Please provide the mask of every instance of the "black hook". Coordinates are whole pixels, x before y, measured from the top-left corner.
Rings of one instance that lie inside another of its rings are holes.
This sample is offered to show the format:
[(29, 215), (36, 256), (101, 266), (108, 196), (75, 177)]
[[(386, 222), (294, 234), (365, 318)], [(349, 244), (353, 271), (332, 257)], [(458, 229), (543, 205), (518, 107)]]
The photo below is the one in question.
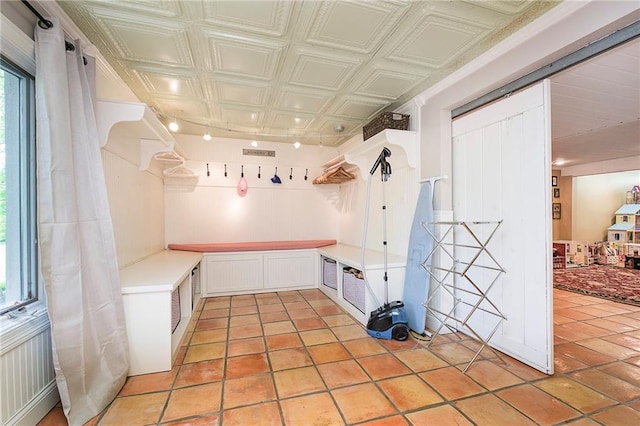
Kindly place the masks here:
[(290, 169), (290, 174), (289, 179), (292, 180), (292, 176), (293, 168)]
[(244, 166), (242, 164), (241, 167), (241, 177), (244, 177), (244, 169), (243, 171)]
[(225, 163), (224, 168), (224, 177), (227, 177), (227, 166)]
[(208, 178), (210, 175), (209, 167), (209, 163), (206, 163), (206, 172)]
[(308, 178), (308, 169), (305, 169), (305, 173), (304, 180), (306, 181)]
[(261, 176), (261, 172), (260, 174), (261, 166), (259, 166), (258, 169), (258, 177), (260, 180)]

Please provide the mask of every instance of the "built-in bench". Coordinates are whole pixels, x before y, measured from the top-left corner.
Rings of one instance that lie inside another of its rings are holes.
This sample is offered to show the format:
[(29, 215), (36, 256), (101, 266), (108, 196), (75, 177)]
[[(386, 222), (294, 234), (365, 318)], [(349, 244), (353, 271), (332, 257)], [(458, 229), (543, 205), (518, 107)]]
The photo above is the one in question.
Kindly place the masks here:
[[(382, 251), (366, 250), (365, 259), (367, 278), (375, 297), (365, 290), (363, 282), (355, 281), (360, 287), (355, 289), (345, 284), (344, 267), (362, 269), (360, 247), (338, 243), (334, 240), (298, 240), (296, 241), (274, 241), (198, 244), (169, 244), (171, 250), (186, 250), (203, 253), (202, 270), (202, 285), (203, 297), (318, 288), (339, 304), (348, 312), (364, 324), (370, 311), (378, 308), (386, 299), (384, 292), (384, 255)], [(406, 260), (404, 256), (389, 254), (387, 260), (389, 291), (389, 300), (398, 300), (402, 298)], [(349, 295), (354, 291), (359, 292), (361, 302), (355, 302)], [(327, 272), (333, 276), (333, 285), (325, 285)], [(325, 266), (327, 260), (331, 261), (329, 268), (334, 267), (333, 272)]]
[(327, 239), (325, 240), (303, 240), (281, 241), (236, 242), (224, 243), (188, 244), (169, 244), (168, 248), (172, 250), (182, 250), (206, 253), (227, 252), (245, 252), (287, 250), (310, 249), (337, 244), (337, 240)]
[(199, 286), (197, 273), (192, 275), (203, 257), (202, 253), (182, 251), (168, 251), (164, 250), (119, 270), (129, 345), (130, 365), (129, 376), (171, 370), (173, 359), (185, 334), (190, 319), (199, 297), (199, 293), (193, 291)]
[(291, 290), (317, 287), (319, 258), (316, 251), (318, 247), (337, 244), (335, 240), (297, 240), (293, 241), (272, 241), (194, 244), (169, 244), (171, 250), (188, 250), (203, 253), (202, 270), (202, 292), (204, 297)]

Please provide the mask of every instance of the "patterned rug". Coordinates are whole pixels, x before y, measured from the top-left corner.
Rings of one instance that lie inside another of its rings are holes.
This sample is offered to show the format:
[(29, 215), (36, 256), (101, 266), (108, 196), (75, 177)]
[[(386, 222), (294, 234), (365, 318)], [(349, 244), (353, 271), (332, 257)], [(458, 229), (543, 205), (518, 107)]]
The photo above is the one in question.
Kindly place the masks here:
[(607, 299), (619, 302), (640, 306), (640, 270), (623, 268), (614, 266), (598, 265), (593, 265), (586, 267), (581, 267), (565, 269), (555, 269), (553, 279), (555, 288), (561, 289)]

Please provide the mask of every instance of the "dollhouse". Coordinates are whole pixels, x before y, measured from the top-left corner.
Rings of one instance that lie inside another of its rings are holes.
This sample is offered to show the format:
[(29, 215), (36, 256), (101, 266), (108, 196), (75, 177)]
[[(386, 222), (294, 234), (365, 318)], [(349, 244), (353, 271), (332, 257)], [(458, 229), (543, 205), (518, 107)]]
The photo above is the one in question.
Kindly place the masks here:
[(615, 213), (615, 223), (608, 228), (608, 241), (612, 247), (621, 253), (625, 243), (640, 243), (640, 204), (623, 204)]

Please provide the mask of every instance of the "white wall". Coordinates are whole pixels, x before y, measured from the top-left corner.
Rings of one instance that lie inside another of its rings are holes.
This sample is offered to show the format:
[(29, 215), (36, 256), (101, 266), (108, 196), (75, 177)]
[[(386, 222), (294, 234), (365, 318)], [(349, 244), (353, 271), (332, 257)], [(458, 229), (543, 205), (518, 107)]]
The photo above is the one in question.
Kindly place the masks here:
[(573, 181), (573, 225), (572, 240), (591, 242), (606, 241), (607, 237), (607, 229), (614, 219), (614, 212), (625, 203), (626, 192), (636, 185), (640, 185), (640, 170), (626, 172), (612, 173), (575, 177)]
[(383, 224), (383, 188), (385, 192), (386, 218), (386, 235), (388, 252), (404, 256), (407, 254), (409, 235), (414, 214), (417, 197), (419, 190), (417, 170), (407, 166), (406, 161), (399, 150), (392, 147), (392, 156), (387, 159), (392, 166), (392, 173), (387, 182), (382, 183), (379, 169), (372, 177), (369, 173), (370, 168), (364, 171), (364, 179), (359, 179), (343, 185), (340, 190), (341, 201), (340, 224), (340, 242), (357, 246), (361, 246), (364, 229), (365, 207), (366, 209), (368, 179), (371, 178), (371, 190), (367, 231), (366, 248), (383, 252), (384, 229)]
[[(189, 159), (186, 165), (198, 175), (197, 184), (176, 184), (173, 180), (165, 185), (165, 230), (167, 243), (201, 243), (313, 239), (339, 239), (339, 218), (338, 201), (339, 185), (315, 185), (311, 182), (324, 171), (322, 165), (337, 155), (337, 150), (329, 147), (303, 146), (296, 150), (291, 144), (260, 142), (259, 148), (252, 148), (249, 141), (217, 138), (209, 142), (203, 141), (201, 137), (180, 135), (176, 138), (185, 157)], [(243, 149), (276, 150), (275, 157), (243, 156)], [(249, 190), (245, 197), (239, 197), (236, 187), (241, 176), (242, 165)], [(282, 184), (273, 184), (270, 179), (274, 176), (276, 167)], [(227, 177), (223, 176), (225, 163), (227, 167)], [(208, 162), (210, 176), (205, 175)], [(259, 165), (261, 178), (257, 177)], [(308, 178), (304, 180), (306, 169)], [(293, 179), (288, 179), (292, 172)]]
[[(276, 150), (276, 157), (243, 156), (242, 148), (250, 149), (249, 141), (222, 139), (206, 142), (195, 136), (178, 136), (176, 140), (188, 161), (186, 165), (198, 175), (197, 185), (177, 184), (173, 180), (165, 185), (166, 244), (311, 239), (335, 239), (343, 243), (361, 246), (368, 181), (360, 178), (340, 184), (313, 185), (312, 180), (324, 171), (323, 164), (338, 156), (338, 150), (328, 147), (303, 146), (297, 151), (290, 144), (261, 142), (257, 149)], [(406, 256), (408, 238), (418, 190), (417, 171), (408, 167), (406, 157), (402, 151), (393, 149), (389, 161), (392, 165), (392, 176), (385, 184), (387, 212), (387, 239), (389, 252)], [(378, 171), (372, 182), (367, 248), (383, 251), (383, 231), (382, 220), (382, 182)], [(239, 197), (236, 189), (243, 165), (249, 188), (246, 197)], [(283, 184), (273, 184), (269, 179), (274, 175), (276, 165)], [(308, 169), (308, 180), (303, 180), (305, 169)], [(261, 179), (257, 179), (258, 167), (261, 166)], [(211, 175), (206, 177), (206, 163)], [(293, 180), (288, 179), (293, 167)], [(227, 164), (227, 178), (223, 176)], [(364, 173), (368, 177), (369, 167)]]

